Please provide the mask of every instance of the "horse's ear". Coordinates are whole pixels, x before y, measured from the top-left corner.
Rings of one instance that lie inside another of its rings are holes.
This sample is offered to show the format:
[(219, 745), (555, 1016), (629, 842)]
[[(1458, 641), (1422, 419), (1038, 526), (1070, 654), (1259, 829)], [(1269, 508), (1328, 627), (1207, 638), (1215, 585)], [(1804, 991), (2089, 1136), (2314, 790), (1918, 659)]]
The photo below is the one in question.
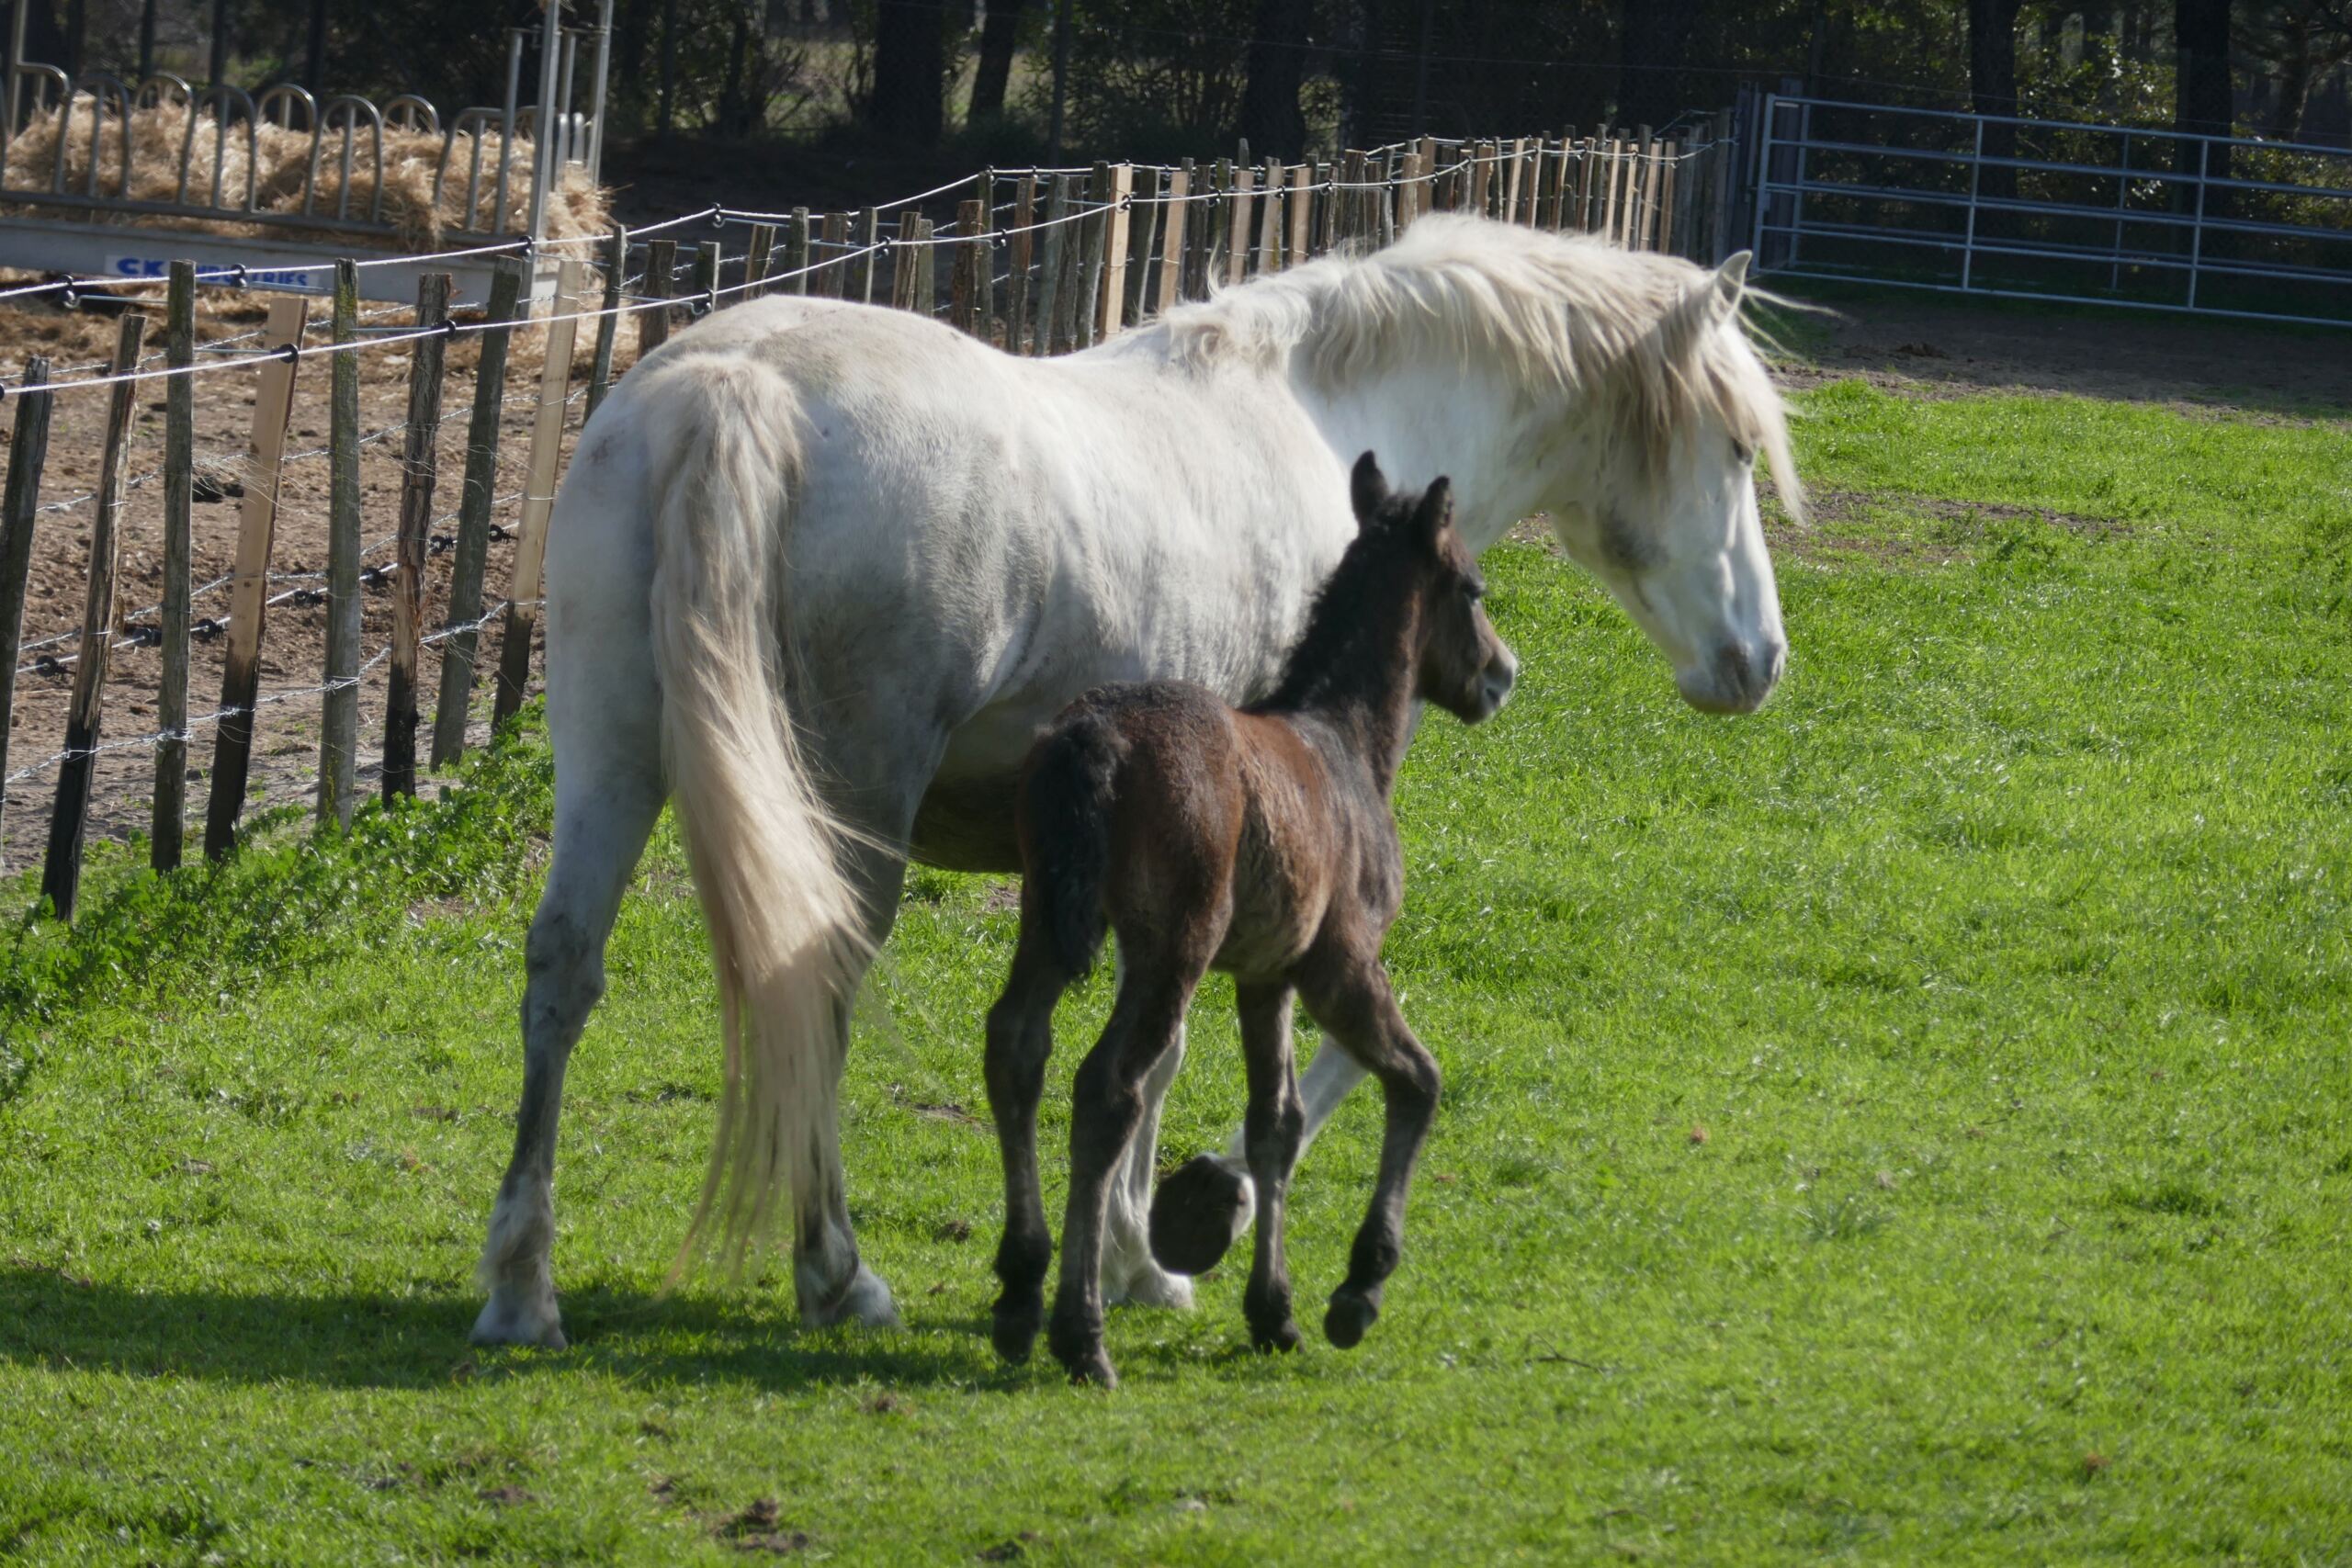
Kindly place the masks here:
[(1713, 274), (1711, 303), (1713, 319), (1717, 321), (1728, 319), (1736, 312), (1744, 297), (1745, 282), (1752, 254), (1743, 250), (1728, 257)]
[(1425, 547), (1434, 552), (1443, 532), (1452, 524), (1453, 514), (1450, 478), (1442, 476), (1432, 481), (1423, 494), (1413, 521), (1417, 535)]
[(1360, 457), (1351, 472), (1351, 494), (1354, 512), (1361, 530), (1371, 525), (1390, 496), (1390, 490), (1372, 451), (1366, 451)]

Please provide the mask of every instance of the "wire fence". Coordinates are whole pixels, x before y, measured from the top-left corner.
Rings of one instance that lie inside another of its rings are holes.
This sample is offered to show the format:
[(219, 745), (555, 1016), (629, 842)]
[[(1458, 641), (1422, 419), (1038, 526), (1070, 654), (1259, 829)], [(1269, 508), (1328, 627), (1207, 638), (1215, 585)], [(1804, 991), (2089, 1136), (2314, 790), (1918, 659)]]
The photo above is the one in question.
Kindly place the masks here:
[[(233, 848), (263, 710), (316, 712), (316, 800), (323, 822), (348, 822), (361, 771), (357, 703), (362, 688), (384, 683), (378, 781), (385, 796), (414, 793), (417, 731), (430, 725), (433, 767), (455, 761), (478, 728), (476, 669), (495, 643), (492, 721), (509, 718), (528, 690), (546, 532), (563, 449), (627, 366), (664, 341), (677, 322), (750, 297), (794, 293), (930, 314), (1015, 355), (1083, 350), (1159, 310), (1336, 248), (1378, 246), (1427, 209), (1462, 210), (1713, 261), (1727, 245), (1732, 157), (1720, 123), (1685, 141), (1634, 133), (1503, 141), (1419, 141), (1304, 164), (1247, 160), (989, 171), (854, 212), (761, 211), (718, 206), (601, 237), (483, 244), (396, 260), (406, 265), (495, 257), (490, 298), (452, 315), (448, 274), (426, 272), (415, 309), (359, 310), (355, 261), (341, 262), (324, 340), (311, 340), (312, 300), (281, 295), (264, 327), (197, 340), (196, 293), (250, 287), (243, 268), (175, 265), (169, 281), (65, 278), (0, 291), (0, 300), (133, 290), (114, 355), (58, 372), (32, 358), (0, 383), (16, 419), (0, 521), (0, 785), (54, 777), (42, 888), (62, 916), (71, 915), (100, 758), (118, 786), (125, 756), (152, 751), (151, 860), (165, 870), (182, 858), (189, 747), (211, 735), (205, 852)], [(90, 533), (80, 624), (24, 640), (24, 609), (37, 528), (85, 513)], [(104, 457), (96, 487), (55, 501), (39, 499), (53, 410), (105, 403)], [(324, 460), (326, 569), (284, 569), (273, 557), (289, 471)], [(325, 650), (317, 679), (260, 689), (270, 608), (323, 611)], [(119, 607), (125, 522), (134, 496), (159, 502), (163, 592), (152, 605)], [(252, 392), (252, 426), (239, 451), (195, 457), (193, 404), (224, 378)], [(110, 687), (146, 696), (113, 653), (158, 649), (153, 726), (128, 738), (100, 739)], [(189, 509), (199, 500), (237, 503), (235, 564), (193, 581)], [(34, 694), (70, 680), (62, 743), (11, 767), (7, 752)], [(405, 351), (407, 416), (363, 427), (362, 374), (390, 351)], [(396, 463), (399, 523), (370, 538), (363, 522), (362, 466)], [(295, 395), (329, 382), (326, 444), (286, 449)], [(130, 474), (140, 396), (162, 393), (164, 461)], [(192, 645), (218, 646), (223, 698), (203, 713), (187, 713)], [(447, 346), (480, 339), (471, 400), (441, 411)], [(464, 424), (459, 505), (435, 509), (444, 431)], [(509, 392), (507, 372), (517, 343), (538, 349), (537, 386)], [(362, 656), (368, 595), (390, 599), (391, 627)], [(168, 332), (162, 353), (145, 342), (143, 312), (162, 304)], [(487, 586), (491, 544), (511, 544), (503, 591)], [(518, 453), (524, 482), (500, 481)], [(423, 666), (438, 650), (437, 688)]]

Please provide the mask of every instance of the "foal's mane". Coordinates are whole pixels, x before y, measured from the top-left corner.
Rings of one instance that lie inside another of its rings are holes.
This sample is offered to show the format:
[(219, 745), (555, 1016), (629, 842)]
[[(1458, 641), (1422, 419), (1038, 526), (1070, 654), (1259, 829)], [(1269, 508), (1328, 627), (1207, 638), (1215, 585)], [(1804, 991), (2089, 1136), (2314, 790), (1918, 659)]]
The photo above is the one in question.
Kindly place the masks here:
[(1314, 381), (1328, 389), (1410, 364), (1501, 365), (1527, 398), (1607, 399), (1619, 429), (1650, 475), (1664, 470), (1674, 432), (1702, 414), (1713, 416), (1745, 446), (1765, 454), (1792, 511), (1802, 508), (1781, 401), (1744, 329), (1717, 330), (1711, 273), (1679, 258), (1630, 252), (1589, 236), (1557, 234), (1464, 215), (1430, 213), (1413, 223), (1393, 245), (1370, 254), (1337, 254), (1222, 290), (1209, 300), (1171, 309), (1163, 321), (1171, 358), (1201, 371), (1234, 362), (1271, 367), (1295, 355)]
[(1287, 712), (1340, 699), (1374, 694), (1380, 682), (1395, 674), (1381, 656), (1402, 639), (1408, 611), (1423, 588), (1413, 518), (1424, 491), (1393, 492), (1349, 547), (1313, 600), (1304, 632), (1285, 658), (1273, 689), (1249, 710)]

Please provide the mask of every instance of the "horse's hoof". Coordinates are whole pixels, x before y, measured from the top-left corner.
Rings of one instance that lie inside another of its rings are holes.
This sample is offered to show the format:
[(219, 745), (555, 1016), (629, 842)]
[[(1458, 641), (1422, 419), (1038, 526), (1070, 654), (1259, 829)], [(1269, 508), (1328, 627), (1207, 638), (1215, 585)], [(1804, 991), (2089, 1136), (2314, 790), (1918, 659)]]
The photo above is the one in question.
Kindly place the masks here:
[(1380, 1308), (1376, 1294), (1356, 1292), (1343, 1287), (1334, 1293), (1327, 1312), (1324, 1326), (1327, 1338), (1336, 1348), (1348, 1349), (1358, 1345), (1379, 1314)]
[(1195, 1156), (1159, 1184), (1148, 1216), (1151, 1254), (1162, 1267), (1180, 1276), (1197, 1276), (1215, 1267), (1238, 1237), (1246, 1232), (1255, 1213), (1254, 1185), (1238, 1163), (1214, 1154)]
[(568, 1342), (561, 1327), (560, 1314), (551, 1295), (542, 1302), (531, 1302), (494, 1293), (477, 1318), (469, 1336), (470, 1342), (481, 1345), (524, 1345), (556, 1350), (566, 1348)]
[(991, 1338), (996, 1351), (1005, 1362), (1015, 1365), (1023, 1364), (1029, 1359), (1043, 1322), (1042, 1305), (1027, 1304), (1008, 1307), (1001, 1303), (994, 1308)]
[(900, 1325), (893, 1296), (886, 1283), (861, 1262), (851, 1279), (831, 1296), (812, 1304), (812, 1293), (804, 1289), (800, 1292), (803, 1323), (813, 1328), (849, 1324), (876, 1328), (895, 1328)]
[(1117, 1388), (1119, 1380), (1105, 1354), (1098, 1345), (1087, 1352), (1061, 1359), (1072, 1384), (1082, 1386), (1091, 1385), (1108, 1391)]
[(1170, 1272), (1150, 1259), (1145, 1259), (1122, 1280), (1104, 1279), (1103, 1289), (1105, 1305), (1132, 1305), (1188, 1312), (1195, 1303), (1192, 1281), (1182, 1274)]
[(1295, 1350), (1302, 1341), (1302, 1335), (1295, 1321), (1287, 1317), (1270, 1331), (1252, 1326), (1252, 1337), (1255, 1348), (1261, 1353), (1286, 1353)]

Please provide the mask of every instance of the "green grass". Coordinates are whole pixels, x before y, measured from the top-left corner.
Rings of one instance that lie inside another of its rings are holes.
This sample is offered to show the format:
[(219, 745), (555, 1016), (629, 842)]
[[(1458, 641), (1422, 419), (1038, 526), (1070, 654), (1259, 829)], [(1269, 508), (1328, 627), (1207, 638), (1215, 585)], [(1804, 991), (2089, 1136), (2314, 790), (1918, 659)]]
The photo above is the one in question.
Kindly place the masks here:
[[(528, 740), (479, 772), (456, 804), (374, 818), (356, 844), (317, 852), (285, 836), (226, 873), (159, 887), (113, 862), (96, 868), (82, 936), (28, 928), (0, 963), (0, 1553), (38, 1562), (718, 1562), (769, 1545), (853, 1562), (1817, 1561), (2352, 1562), (2352, 1153), (2347, 818), (2352, 803), (2352, 631), (2338, 575), (2352, 472), (2346, 433), (2059, 400), (1900, 400), (1839, 385), (1804, 400), (1799, 447), (1816, 489), (1869, 498), (1781, 555), (1792, 670), (1763, 715), (1727, 724), (1684, 711), (1654, 653), (1589, 585), (1533, 545), (1491, 556), (1492, 608), (1525, 663), (1519, 699), (1487, 730), (1426, 726), (1399, 795), (1412, 878), (1391, 967), (1449, 1078), (1385, 1315), (1361, 1350), (1250, 1355), (1234, 1267), (1206, 1280), (1196, 1314), (1114, 1314), (1115, 1395), (995, 1365), (983, 1332), (998, 1205), (978, 1044), (1014, 928), (979, 879), (918, 874), (853, 1060), (845, 1138), (862, 1238), (908, 1315), (903, 1334), (798, 1331), (786, 1284), (655, 1294), (697, 1183), (716, 1079), (716, 1012), (680, 852), (665, 829), (615, 935), (611, 996), (573, 1061), (558, 1188), (570, 1352), (470, 1351), (469, 1271), (511, 1133), (520, 952), (546, 822), (545, 752)], [(1301, 1170), (1292, 1238), (1304, 1320), (1317, 1322), (1368, 1190), (1379, 1118), (1370, 1099), (1348, 1106)], [(1171, 1156), (1222, 1140), (1241, 1096), (1228, 987), (1210, 987), (1170, 1110)], [(1107, 998), (1100, 977), (1067, 1005), (1048, 1113)]]

